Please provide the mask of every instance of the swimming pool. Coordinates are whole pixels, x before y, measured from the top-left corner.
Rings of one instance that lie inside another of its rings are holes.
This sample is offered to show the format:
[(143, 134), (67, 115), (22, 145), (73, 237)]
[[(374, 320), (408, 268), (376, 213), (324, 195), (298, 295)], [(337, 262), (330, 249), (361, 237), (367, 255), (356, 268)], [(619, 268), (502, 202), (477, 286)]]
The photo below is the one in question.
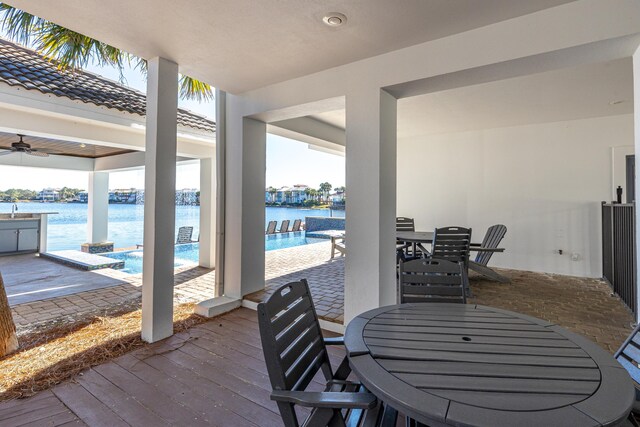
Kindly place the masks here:
[[(314, 238), (306, 238), (304, 231), (292, 233), (278, 234), (265, 236), (265, 250), (268, 251), (321, 242), (327, 240)], [(143, 249), (138, 250), (104, 253), (99, 255), (119, 260), (125, 261), (125, 266), (121, 271), (131, 274), (141, 273), (142, 269)], [(192, 243), (188, 244), (175, 245), (174, 268), (198, 264), (199, 252), (199, 243)]]

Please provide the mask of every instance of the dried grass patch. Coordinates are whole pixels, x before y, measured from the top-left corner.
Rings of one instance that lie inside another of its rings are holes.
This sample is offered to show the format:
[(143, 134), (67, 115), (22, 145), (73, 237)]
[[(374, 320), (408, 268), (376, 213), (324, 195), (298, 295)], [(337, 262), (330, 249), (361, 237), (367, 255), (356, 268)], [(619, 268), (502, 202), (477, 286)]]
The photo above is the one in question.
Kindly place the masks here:
[[(97, 316), (67, 325), (55, 326), (40, 332), (36, 332), (20, 337), (20, 349), (15, 353), (0, 360), (0, 401), (31, 396), (39, 391), (47, 389), (93, 366), (100, 364), (146, 345), (141, 339), (141, 309), (132, 310), (101, 316)], [(178, 304), (174, 309), (174, 331), (177, 333), (208, 320), (193, 313), (194, 303)]]

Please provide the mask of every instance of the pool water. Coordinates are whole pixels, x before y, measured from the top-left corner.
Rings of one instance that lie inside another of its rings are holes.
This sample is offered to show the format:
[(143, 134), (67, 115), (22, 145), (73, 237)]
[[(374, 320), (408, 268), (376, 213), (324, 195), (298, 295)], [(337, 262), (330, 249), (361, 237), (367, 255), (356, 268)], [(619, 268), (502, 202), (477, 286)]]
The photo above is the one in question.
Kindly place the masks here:
[[(265, 250), (268, 251), (321, 242), (327, 240), (314, 238), (305, 238), (305, 231), (292, 233), (278, 234), (265, 236)], [(137, 274), (142, 272), (143, 249), (138, 250), (114, 252), (99, 254), (102, 256), (125, 261), (125, 266), (121, 271), (130, 274)], [(175, 245), (174, 268), (192, 265), (197, 265), (199, 260), (199, 244), (197, 243)]]

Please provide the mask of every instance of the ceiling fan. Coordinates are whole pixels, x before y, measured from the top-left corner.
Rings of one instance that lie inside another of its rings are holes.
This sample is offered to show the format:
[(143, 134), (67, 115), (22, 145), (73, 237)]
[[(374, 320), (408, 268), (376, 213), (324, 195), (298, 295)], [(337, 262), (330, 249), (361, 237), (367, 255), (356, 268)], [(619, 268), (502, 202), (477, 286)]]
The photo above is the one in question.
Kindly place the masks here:
[(43, 157), (48, 157), (49, 154), (41, 150), (36, 149), (32, 149), (30, 144), (23, 142), (24, 135), (17, 134), (19, 141), (11, 143), (11, 149), (4, 149), (5, 151), (0, 151), (0, 156), (15, 153), (23, 153), (34, 156)]

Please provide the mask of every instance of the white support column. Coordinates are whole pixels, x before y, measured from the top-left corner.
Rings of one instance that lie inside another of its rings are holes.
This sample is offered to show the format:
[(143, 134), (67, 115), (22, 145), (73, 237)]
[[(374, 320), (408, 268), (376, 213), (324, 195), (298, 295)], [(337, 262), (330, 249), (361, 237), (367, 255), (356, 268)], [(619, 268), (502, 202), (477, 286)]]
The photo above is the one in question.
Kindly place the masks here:
[[(210, 201), (210, 208), (214, 215), (211, 219), (210, 228), (211, 245), (215, 235), (215, 250), (211, 246), (209, 255), (213, 257), (215, 251), (215, 290), (213, 298), (198, 303), (194, 309), (197, 314), (207, 317), (217, 316), (241, 306), (242, 291), (240, 287), (239, 273), (234, 284), (227, 287), (225, 280), (227, 263), (232, 263), (240, 268), (239, 256), (231, 260), (225, 257), (226, 249), (225, 239), (227, 226), (225, 217), (227, 208), (226, 187), (227, 179), (226, 175), (228, 171), (235, 174), (242, 171), (242, 156), (238, 156), (239, 162), (233, 164), (233, 170), (226, 169), (226, 124), (227, 118), (226, 93), (216, 88), (216, 151), (215, 164), (212, 164), (209, 170), (210, 176), (205, 174), (203, 165), (201, 165), (201, 181), (215, 180), (215, 190), (212, 183), (211, 191), (213, 194)], [(232, 226), (240, 224), (240, 214), (242, 210), (242, 197), (234, 198), (241, 204), (237, 205), (232, 204), (229, 210), (232, 214)], [(240, 192), (242, 187), (242, 176), (234, 175), (231, 179), (232, 192)], [(201, 184), (201, 221), (204, 214), (202, 207), (205, 202), (203, 198), (204, 184)], [(234, 153), (239, 153), (243, 150), (240, 140)], [(202, 242), (199, 256), (203, 256)], [(239, 123), (241, 123), (241, 117), (236, 115)]]
[[(225, 267), (224, 271), (225, 295), (234, 298), (241, 298), (246, 295), (264, 288), (265, 278), (264, 224), (265, 220), (264, 197), (266, 162), (266, 123), (243, 117), (237, 114), (232, 114), (234, 108), (229, 108), (227, 119), (227, 153), (226, 206)], [(228, 102), (235, 99), (229, 95)]]
[(384, 305), (396, 303), (395, 240), (396, 185), (396, 99), (386, 92), (379, 89), (361, 89), (346, 96), (346, 186), (349, 192), (349, 198), (346, 208), (346, 232), (348, 244), (345, 271), (345, 325), (361, 312)]
[(213, 268), (215, 264), (216, 208), (216, 166), (215, 159), (210, 158), (200, 159), (200, 216), (199, 257), (199, 262), (200, 266), (208, 268)]
[(241, 263), (241, 295), (232, 295), (240, 297), (264, 288), (265, 284), (265, 217), (264, 194), (266, 182), (266, 123), (244, 117), (242, 129), (243, 134), (242, 153), (243, 160), (242, 175), (242, 220), (241, 253), (240, 259)]
[[(633, 55), (633, 77), (634, 99), (634, 127), (635, 149), (636, 157), (637, 159), (640, 152), (640, 45)], [(637, 307), (640, 307), (640, 274), (636, 279), (636, 289)], [(636, 173), (636, 178), (635, 189), (637, 195), (640, 190), (640, 173)], [(636, 204), (636, 224), (640, 224), (640, 210)], [(636, 227), (636, 246), (640, 241), (640, 227)], [(640, 253), (636, 248), (637, 265), (640, 265)], [(637, 310), (636, 315), (636, 322), (640, 324), (640, 310)]]
[(89, 172), (88, 177), (88, 223), (87, 239), (88, 243), (103, 243), (107, 241), (108, 237), (108, 209), (109, 187), (109, 173), (105, 172)]
[(142, 339), (148, 342), (154, 342), (165, 338), (173, 334), (173, 307), (175, 220), (175, 196), (176, 174), (178, 76), (178, 64), (165, 59), (156, 57), (148, 61), (146, 133), (144, 237), (142, 308)]

